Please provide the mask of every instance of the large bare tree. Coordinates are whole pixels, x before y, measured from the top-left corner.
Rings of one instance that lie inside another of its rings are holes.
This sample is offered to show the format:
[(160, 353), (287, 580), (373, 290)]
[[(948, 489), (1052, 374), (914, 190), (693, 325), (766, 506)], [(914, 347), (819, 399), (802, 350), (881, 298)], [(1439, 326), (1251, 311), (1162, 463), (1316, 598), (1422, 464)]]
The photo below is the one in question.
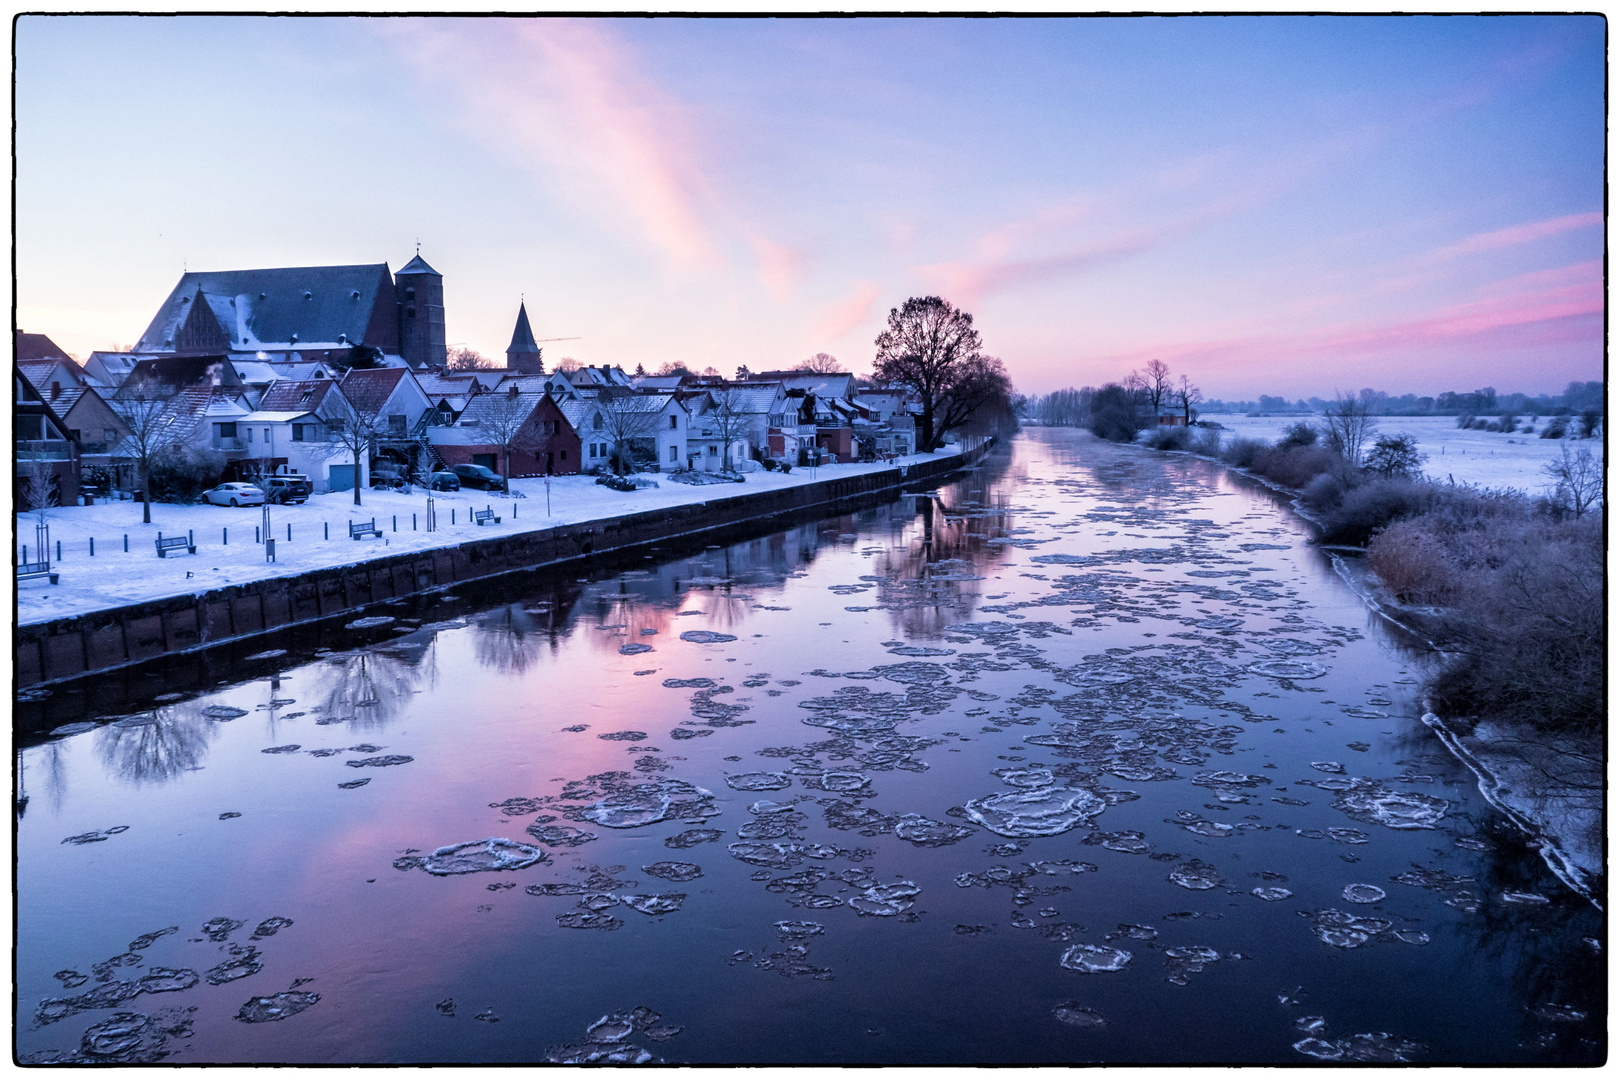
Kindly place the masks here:
[(1203, 395), (1200, 389), (1192, 384), (1186, 375), (1182, 375), (1177, 385), (1171, 393), (1171, 401), (1183, 411), (1184, 424), (1190, 427), (1196, 414), (1194, 406), (1203, 401)]
[(808, 372), (816, 374), (836, 374), (844, 372), (840, 362), (833, 356), (825, 352), (819, 352), (797, 365), (794, 370)]
[(1160, 359), (1152, 359), (1147, 363), (1141, 376), (1142, 391), (1155, 416), (1155, 422), (1161, 408), (1169, 399), (1172, 389), (1171, 369)]
[(180, 445), (186, 433), (185, 425), (178, 422), (171, 408), (173, 397), (164, 385), (154, 379), (142, 379), (124, 382), (109, 403), (123, 422), (128, 432), (119, 445), (119, 454), (130, 459), (136, 468), (140, 482), (143, 504), (143, 523), (151, 524), (151, 471), (154, 460), (163, 452)]
[(978, 354), (964, 361), (958, 374), (943, 396), (936, 422), (938, 434), (942, 437), (951, 430), (971, 425), (988, 432), (1007, 411), (1011, 403), (1012, 385), (1002, 360)]
[(1554, 482), (1552, 497), (1555, 503), (1572, 509), (1577, 519), (1602, 502), (1604, 481), (1602, 462), (1594, 457), (1589, 449), (1582, 448), (1572, 455), (1567, 443), (1560, 447), (1562, 456), (1543, 467), (1543, 472)]
[[(350, 405), (346, 399), (340, 399), (341, 413), (324, 421), (327, 434), (327, 456), (332, 457), (349, 456), (355, 465), (353, 502), (356, 507), (362, 505), (361, 492), (362, 458), (368, 462), (373, 447), (377, 438), (387, 432), (377, 416), (366, 414)], [(335, 394), (340, 391), (335, 385), (329, 393)]]
[(662, 397), (638, 394), (631, 391), (616, 388), (600, 393), (594, 402), (603, 421), (602, 431), (613, 444), (616, 459), (629, 468), (635, 442), (656, 437), (664, 401)]
[(449, 347), (446, 354), (446, 370), (459, 371), (502, 368), (504, 365), (484, 356), (471, 348), (463, 345)]
[(1363, 449), (1376, 426), (1368, 399), (1348, 392), (1337, 392), (1333, 402), (1326, 407), (1324, 417), (1327, 430), (1326, 442), (1330, 448), (1338, 452), (1353, 466), (1360, 465)]
[(943, 431), (938, 428), (936, 417), (954, 385), (962, 378), (969, 361), (979, 357), (983, 343), (970, 315), (937, 296), (913, 297), (889, 313), (888, 328), (876, 338), (875, 378), (883, 382), (902, 385), (916, 393), (921, 403), (921, 414), (918, 418), (919, 450), (931, 453), (942, 441)]
[(743, 409), (748, 395), (734, 386), (723, 386), (709, 389), (708, 393), (712, 404), (702, 418), (704, 425), (721, 444), (722, 470), (727, 473), (735, 472), (732, 460), (732, 446), (746, 434), (750, 419)]
[(475, 412), (473, 426), (487, 442), (500, 447), (504, 461), (503, 476), (510, 480), (512, 455), (515, 450), (530, 449), (537, 445), (532, 428), (527, 424), (537, 405), (539, 395), (519, 393), (518, 385), (513, 384), (506, 390), (483, 395), (468, 408)]

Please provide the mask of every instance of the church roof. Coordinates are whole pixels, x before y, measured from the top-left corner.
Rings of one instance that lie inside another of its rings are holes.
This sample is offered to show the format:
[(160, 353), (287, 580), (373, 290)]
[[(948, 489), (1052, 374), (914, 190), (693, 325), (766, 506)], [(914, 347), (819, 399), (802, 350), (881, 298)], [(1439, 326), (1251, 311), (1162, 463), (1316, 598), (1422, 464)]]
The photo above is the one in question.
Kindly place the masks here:
[(520, 307), (511, 343), (508, 348), (508, 353), (537, 355), (541, 351), (533, 335), (525, 306), (520, 300)]
[(399, 270), (396, 276), (417, 275), (430, 275), (442, 277), (439, 273), (423, 260), (418, 253), (413, 259)]
[(345, 266), (299, 267), (185, 273), (157, 313), (134, 351), (176, 352), (181, 330), (198, 304), (205, 305), (231, 349), (250, 351), (266, 346), (337, 348), (364, 342), (378, 299), (392, 303), (392, 281), (386, 263)]

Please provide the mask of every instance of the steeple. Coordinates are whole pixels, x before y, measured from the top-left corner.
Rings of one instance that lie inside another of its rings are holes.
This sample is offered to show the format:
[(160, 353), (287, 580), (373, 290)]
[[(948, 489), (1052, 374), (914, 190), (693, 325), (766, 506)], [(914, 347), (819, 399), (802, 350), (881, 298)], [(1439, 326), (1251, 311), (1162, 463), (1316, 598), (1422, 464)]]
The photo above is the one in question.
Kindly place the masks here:
[(507, 351), (507, 369), (526, 374), (543, 374), (543, 364), (541, 358), (541, 350), (534, 337), (526, 311), (526, 306), (520, 300), (520, 307), (512, 339)]

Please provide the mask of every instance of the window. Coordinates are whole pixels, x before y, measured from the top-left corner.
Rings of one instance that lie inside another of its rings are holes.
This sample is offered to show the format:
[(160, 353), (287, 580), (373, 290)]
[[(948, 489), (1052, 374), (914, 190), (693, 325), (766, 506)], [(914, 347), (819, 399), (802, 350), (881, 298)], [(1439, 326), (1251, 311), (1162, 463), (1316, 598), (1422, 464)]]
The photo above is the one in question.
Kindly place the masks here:
[(111, 428), (105, 428), (104, 433), (105, 439), (109, 442), (116, 440), (117, 436), (116, 430)]
[(708, 446), (708, 454), (711, 458), (717, 456), (718, 452), (718, 447), (712, 444)]
[(600, 431), (602, 430), (604, 425), (602, 416), (599, 413), (594, 415), (593, 430)]
[(567, 460), (567, 450), (562, 450), (560, 454), (560, 460), (565, 461)]
[(678, 462), (678, 447), (673, 445), (669, 449), (669, 460), (672, 462)]
[(251, 427), (246, 429), (246, 440), (249, 444), (253, 442), (253, 433)]
[(390, 434), (399, 435), (405, 434), (406, 428), (406, 417), (402, 414), (390, 414), (388, 418), (389, 430)]
[(221, 438), (231, 438), (233, 439), (237, 437), (237, 426), (235, 422), (222, 422), (217, 425), (218, 429), (218, 433)]
[(271, 429), (267, 427), (263, 429), (263, 441), (268, 445), (271, 441)]
[(305, 442), (305, 429), (306, 425), (300, 424), (292, 424), (292, 442)]
[(669, 418), (670, 423), (669, 425), (672, 430), (678, 429), (678, 417), (672, 414)]
[(314, 393), (314, 388), (308, 388), (303, 391), (300, 401), (301, 404), (309, 402)]

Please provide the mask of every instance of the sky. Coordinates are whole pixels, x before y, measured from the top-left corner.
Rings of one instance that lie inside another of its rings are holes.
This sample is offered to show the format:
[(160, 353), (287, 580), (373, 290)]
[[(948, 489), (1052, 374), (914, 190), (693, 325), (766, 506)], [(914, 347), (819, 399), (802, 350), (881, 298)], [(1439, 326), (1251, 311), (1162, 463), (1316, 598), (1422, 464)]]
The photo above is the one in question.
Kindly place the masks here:
[(1157, 357), (1217, 398), (1330, 396), (1338, 389), (1560, 391), (1568, 381), (1603, 378), (1604, 23), (1598, 16), (991, 19), (756, 19), (153, 18), (21, 16), (16, 28), (16, 323), (79, 356), (136, 341), (184, 270), (387, 262), (396, 271), (417, 251), (445, 277), (447, 339), (501, 359), (521, 301), (545, 346), (546, 358), (619, 365), (784, 368), (822, 351), (865, 373), (889, 313), (911, 296), (939, 295), (966, 311), (1023, 393), (1108, 382)]

